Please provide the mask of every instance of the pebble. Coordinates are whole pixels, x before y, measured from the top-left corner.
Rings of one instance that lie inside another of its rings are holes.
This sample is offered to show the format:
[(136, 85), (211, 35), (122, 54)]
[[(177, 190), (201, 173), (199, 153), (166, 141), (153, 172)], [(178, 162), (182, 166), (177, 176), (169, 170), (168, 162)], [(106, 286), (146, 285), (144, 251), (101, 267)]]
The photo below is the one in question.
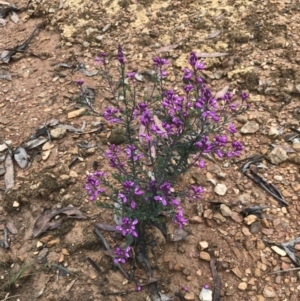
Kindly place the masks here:
[(202, 253), (201, 251), (199, 255), (200, 259), (207, 261), (210, 261), (211, 259), (210, 254), (206, 252), (202, 251)]
[(85, 108), (83, 108), (73, 111), (69, 112), (67, 116), (68, 119), (72, 119), (73, 118), (78, 117), (84, 114), (86, 110)]
[(184, 299), (187, 300), (195, 300), (195, 294), (192, 292), (188, 293), (187, 292), (184, 296)]
[(253, 121), (249, 121), (245, 124), (244, 124), (240, 131), (243, 134), (251, 134), (256, 133), (259, 129), (259, 124), (257, 122)]
[(256, 215), (252, 215), (252, 214), (244, 218), (244, 220), (247, 225), (251, 225), (252, 224), (257, 220), (257, 216)]
[(285, 150), (284, 150), (280, 147), (275, 147), (268, 155), (268, 157), (272, 164), (278, 165), (279, 164), (287, 160), (288, 158), (288, 156)]
[(200, 240), (199, 245), (200, 250), (202, 250), (207, 249), (209, 245), (207, 241), (201, 241)]
[(252, 234), (256, 234), (260, 232), (262, 227), (260, 221), (255, 221), (257, 222), (252, 223), (250, 227), (250, 231)]
[(280, 182), (283, 181), (283, 177), (279, 175), (275, 175), (274, 177), (274, 181), (275, 180)]
[(250, 202), (251, 198), (250, 194), (243, 194), (238, 197), (240, 198), (238, 198), (242, 205), (248, 205)]
[(272, 246), (271, 248), (274, 252), (283, 257), (287, 255), (287, 253), (282, 249), (277, 246)]
[(59, 128), (52, 129), (50, 132), (51, 137), (54, 139), (58, 139), (63, 138), (66, 134), (67, 130), (65, 128), (61, 128), (57, 127)]
[(225, 217), (230, 217), (232, 215), (232, 211), (231, 210), (227, 205), (223, 204), (220, 206), (220, 208), (221, 214)]
[(240, 284), (239, 282), (238, 289), (244, 291), (247, 289), (247, 283), (245, 282), (241, 282)]
[(267, 298), (275, 298), (277, 295), (273, 287), (269, 286), (265, 286), (263, 292), (263, 296)]
[(279, 134), (279, 132), (277, 128), (273, 126), (271, 126), (269, 131), (268, 135), (274, 138), (278, 136)]
[(215, 187), (214, 192), (219, 195), (224, 196), (226, 194), (227, 190), (227, 188), (225, 184), (218, 183)]

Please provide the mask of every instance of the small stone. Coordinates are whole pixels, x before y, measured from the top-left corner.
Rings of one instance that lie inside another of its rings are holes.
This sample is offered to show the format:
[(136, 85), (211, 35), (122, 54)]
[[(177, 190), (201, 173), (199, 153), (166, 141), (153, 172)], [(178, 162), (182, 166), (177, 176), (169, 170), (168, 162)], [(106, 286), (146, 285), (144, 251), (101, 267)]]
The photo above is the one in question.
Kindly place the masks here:
[(252, 223), (250, 227), (250, 231), (252, 234), (256, 234), (260, 232), (262, 227), (260, 221), (255, 221), (257, 222)]
[(202, 253), (201, 251), (199, 255), (200, 259), (207, 261), (210, 261), (211, 259), (210, 254), (206, 252), (202, 251)]
[(221, 204), (220, 208), (221, 214), (225, 217), (230, 217), (232, 215), (232, 211), (231, 210), (227, 205), (223, 204)]
[(238, 278), (242, 279), (243, 277), (243, 273), (241, 271), (238, 267), (236, 267), (231, 270)]
[(188, 293), (187, 292), (184, 296), (184, 299), (188, 301), (189, 300), (195, 300), (195, 294), (192, 292)]
[(263, 296), (267, 298), (275, 298), (277, 295), (274, 289), (272, 288), (274, 287), (269, 286), (265, 286), (263, 292)]
[(262, 240), (258, 239), (256, 243), (256, 247), (258, 250), (262, 250), (266, 248), (265, 244)]
[(277, 128), (273, 126), (271, 126), (269, 131), (268, 135), (274, 138), (278, 136), (279, 134), (279, 132)]
[(253, 121), (249, 121), (244, 125), (243, 126), (240, 131), (241, 131), (242, 134), (251, 134), (256, 133), (259, 129), (259, 124), (257, 122)]
[(218, 183), (215, 187), (214, 192), (219, 195), (224, 196), (226, 194), (227, 190), (227, 188), (225, 184)]
[(49, 248), (54, 246), (57, 245), (60, 241), (60, 239), (58, 238), (51, 240), (48, 242), (47, 242), (46, 246)]
[(64, 254), (60, 254), (60, 256), (58, 260), (59, 263), (62, 263), (64, 260)]
[(258, 295), (256, 296), (257, 300), (258, 301), (265, 301), (265, 299), (262, 295)]
[(177, 271), (182, 271), (184, 269), (184, 265), (181, 263), (176, 263), (174, 267), (174, 270)]
[(51, 150), (45, 150), (47, 151), (43, 151), (42, 154), (42, 160), (45, 161), (48, 159), (51, 153)]
[(245, 282), (241, 282), (240, 284), (239, 282), (238, 289), (244, 291), (247, 289), (247, 283)]
[(202, 301), (212, 301), (212, 291), (207, 288), (203, 287), (201, 291), (200, 290), (199, 299)]
[(283, 257), (287, 255), (287, 253), (282, 249), (277, 246), (272, 246), (271, 248), (274, 252)]
[(294, 142), (292, 148), (293, 146), (293, 148), (296, 152), (300, 152), (300, 142)]
[(82, 45), (84, 46), (82, 47), (89, 48), (90, 47), (90, 43), (86, 41), (84, 41)]
[(69, 112), (67, 116), (68, 119), (72, 119), (73, 118), (78, 117), (84, 114), (86, 110), (85, 108), (83, 108), (73, 111)]
[(70, 255), (69, 251), (65, 248), (62, 248), (62, 254), (67, 255), (65, 256), (69, 256)]
[(209, 246), (208, 242), (206, 241), (201, 241), (200, 240), (199, 245), (200, 250), (203, 250), (208, 248)]
[(283, 181), (283, 177), (279, 175), (275, 175), (274, 177), (274, 181), (275, 180), (279, 182)]
[(71, 170), (69, 174), (70, 177), (73, 178), (77, 178), (78, 176), (78, 175), (75, 171)]
[(221, 224), (226, 222), (226, 219), (223, 215), (222, 216), (220, 212), (216, 212), (215, 214), (214, 212), (213, 219), (219, 224)]
[(242, 216), (240, 215), (236, 212), (232, 212), (231, 219), (238, 223), (241, 223), (243, 220)]
[(48, 141), (42, 146), (42, 150), (44, 151), (52, 149), (54, 146), (54, 144)]
[(123, 129), (117, 128), (118, 129), (113, 129), (110, 136), (109, 135), (108, 141), (109, 143), (119, 145), (125, 142), (126, 140), (125, 131), (124, 133)]
[(248, 228), (244, 227), (242, 229), (242, 233), (246, 236), (251, 236), (251, 234)]
[(292, 183), (291, 185), (294, 191), (297, 192), (300, 190), (300, 183)]
[(238, 197), (240, 198), (238, 198), (242, 205), (248, 205), (250, 202), (251, 198), (250, 194), (243, 194)]
[(257, 219), (257, 217), (258, 216), (254, 215), (251, 214), (244, 218), (244, 222), (248, 225), (250, 225), (254, 223)]
[(294, 245), (294, 249), (299, 251), (300, 249), (300, 244), (299, 243)]
[(41, 241), (37, 241), (37, 243), (36, 247), (39, 248), (43, 246), (43, 243)]
[(57, 127), (59, 128), (52, 129), (50, 132), (51, 137), (54, 139), (59, 139), (64, 137), (67, 131), (65, 128), (61, 128)]
[(19, 202), (15, 201), (14, 201), (12, 206), (15, 208), (18, 208), (20, 206)]
[(268, 157), (272, 164), (278, 165), (279, 164), (287, 160), (288, 158), (288, 156), (285, 150), (284, 150), (280, 147), (275, 147), (268, 155)]

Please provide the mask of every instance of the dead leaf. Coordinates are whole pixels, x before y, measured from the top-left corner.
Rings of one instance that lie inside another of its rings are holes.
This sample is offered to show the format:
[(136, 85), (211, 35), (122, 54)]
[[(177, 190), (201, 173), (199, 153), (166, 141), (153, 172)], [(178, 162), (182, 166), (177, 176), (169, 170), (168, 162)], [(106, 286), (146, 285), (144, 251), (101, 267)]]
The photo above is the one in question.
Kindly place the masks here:
[(28, 149), (32, 149), (37, 147), (43, 144), (48, 141), (48, 139), (43, 137), (39, 137), (39, 138), (32, 140), (31, 140), (24, 144), (24, 148)]
[(27, 167), (28, 163), (27, 154), (26, 150), (22, 147), (19, 146), (14, 152), (14, 158), (17, 163), (21, 169), (23, 169)]
[(11, 13), (11, 20), (15, 23), (17, 24), (19, 21), (20, 20), (18, 15), (13, 11)]
[(0, 58), (4, 63), (8, 63), (10, 60), (11, 56), (9, 55), (10, 53), (10, 51), (4, 50), (1, 54)]
[(18, 231), (13, 222), (9, 221), (6, 221), (6, 227), (11, 234), (18, 234)]
[(14, 187), (14, 168), (12, 158), (10, 154), (7, 154), (7, 156), (4, 164), (6, 172), (4, 177), (5, 183), (5, 192)]
[(157, 51), (156, 49), (156, 53), (160, 53), (169, 51), (177, 48), (179, 44), (174, 44), (166, 46), (159, 48)]
[(59, 210), (48, 211), (41, 215), (36, 221), (34, 225), (33, 232), (33, 237), (35, 238), (46, 231), (50, 229), (54, 229), (58, 227), (62, 224), (63, 219), (56, 219), (52, 221), (51, 220), (56, 216), (62, 214), (67, 215), (67, 218), (86, 219), (86, 215), (85, 217), (77, 208), (73, 207), (64, 207), (66, 208), (58, 209)]
[(228, 92), (229, 86), (225, 86), (225, 87), (216, 93), (215, 98), (217, 99), (221, 98)]
[(59, 10), (63, 8), (64, 6), (64, 2), (65, 1), (61, 0), (59, 2)]
[(167, 131), (163, 128), (161, 120), (159, 119), (157, 115), (154, 115), (153, 118), (155, 124), (159, 129), (161, 131), (167, 136), (168, 136), (167, 133)]
[(213, 32), (207, 36), (207, 39), (211, 39), (215, 38), (220, 35), (222, 31), (221, 30), (217, 30)]
[(213, 58), (225, 56), (229, 54), (230, 53), (226, 53), (216, 52), (214, 53), (197, 53), (198, 57), (203, 58)]
[(73, 280), (66, 286), (66, 292), (69, 292), (72, 287), (78, 278), (77, 278)]

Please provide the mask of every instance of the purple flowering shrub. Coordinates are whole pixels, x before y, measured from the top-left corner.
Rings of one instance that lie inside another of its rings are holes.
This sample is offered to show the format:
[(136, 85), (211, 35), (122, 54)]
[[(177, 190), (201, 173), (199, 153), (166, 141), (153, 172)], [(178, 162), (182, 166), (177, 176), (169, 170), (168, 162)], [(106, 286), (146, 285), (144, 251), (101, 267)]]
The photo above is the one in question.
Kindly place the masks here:
[[(96, 200), (99, 194), (108, 196), (111, 202), (99, 204), (113, 210), (119, 219), (116, 231), (132, 241), (139, 238), (143, 233), (147, 225), (164, 221), (162, 212), (167, 213), (180, 228), (187, 223), (183, 213), (181, 201), (185, 197), (192, 201), (199, 201), (205, 190), (201, 187), (192, 185), (183, 191), (175, 191), (174, 187), (177, 177), (193, 166), (205, 167), (203, 156), (208, 154), (217, 156), (221, 158), (239, 156), (244, 147), (238, 140), (234, 140), (235, 126), (229, 121), (249, 108), (247, 101), (248, 95), (242, 91), (240, 101), (229, 92), (219, 99), (215, 98), (211, 90), (204, 82), (201, 76), (201, 72), (204, 68), (204, 63), (200, 61), (196, 53), (192, 52), (189, 58), (189, 67), (183, 68), (183, 89), (180, 94), (167, 87), (167, 60), (157, 57), (153, 58), (154, 70), (151, 80), (152, 84), (150, 95), (146, 97), (140, 97), (138, 92), (141, 85), (137, 74), (133, 72), (126, 73), (126, 65), (122, 47), (118, 46), (118, 56), (120, 71), (120, 78), (115, 83), (109, 72), (109, 63), (105, 52), (95, 59), (100, 66), (102, 78), (107, 84), (112, 95), (110, 104), (105, 110), (103, 116), (106, 121), (124, 129), (127, 142), (125, 146), (110, 145), (105, 154), (114, 172), (110, 175), (98, 170), (88, 176), (85, 187), (92, 201)], [(129, 256), (130, 248), (128, 244), (123, 249), (117, 248), (115, 252), (115, 262), (124, 262)], [(111, 184), (110, 177), (114, 178), (120, 185)]]

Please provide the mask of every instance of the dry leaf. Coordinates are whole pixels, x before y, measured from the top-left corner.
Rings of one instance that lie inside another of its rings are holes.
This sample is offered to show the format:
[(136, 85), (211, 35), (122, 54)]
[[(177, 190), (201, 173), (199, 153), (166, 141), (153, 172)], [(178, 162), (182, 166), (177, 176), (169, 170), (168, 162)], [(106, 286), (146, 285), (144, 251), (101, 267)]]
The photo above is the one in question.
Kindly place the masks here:
[(174, 45), (170, 45), (162, 47), (157, 50), (156, 49), (156, 53), (160, 53), (169, 51), (177, 48), (178, 46), (178, 44), (172, 44)]
[(6, 172), (4, 177), (5, 183), (5, 191), (7, 191), (12, 188), (14, 187), (14, 168), (12, 158), (10, 154), (7, 154), (7, 156), (4, 163), (5, 168)]
[(18, 231), (13, 222), (9, 221), (6, 221), (6, 227), (11, 234), (18, 234)]
[(216, 93), (215, 98), (217, 99), (221, 98), (228, 92), (229, 86), (225, 86), (224, 88)]
[(65, 214), (69, 218), (86, 219), (86, 215), (85, 217), (77, 208), (71, 207), (67, 207), (53, 211), (49, 211), (41, 215), (36, 221), (34, 225), (33, 232), (33, 237), (37, 237), (38, 236), (44, 232), (50, 229), (54, 229), (58, 227), (62, 224), (63, 219), (58, 219), (51, 221), (54, 217), (60, 214)]
[(225, 56), (229, 54), (230, 53), (226, 53), (216, 52), (214, 53), (197, 53), (198, 57), (203, 58), (213, 58)]
[(22, 147), (19, 146), (14, 152), (14, 158), (17, 163), (21, 169), (23, 169), (27, 167), (28, 162), (27, 158), (27, 154), (26, 150)]
[(11, 13), (11, 20), (15, 23), (17, 24), (19, 21), (20, 20), (18, 15), (13, 11)]
[(220, 35), (222, 31), (220, 30), (216, 30), (216, 31), (208, 35), (207, 39), (212, 39)]

